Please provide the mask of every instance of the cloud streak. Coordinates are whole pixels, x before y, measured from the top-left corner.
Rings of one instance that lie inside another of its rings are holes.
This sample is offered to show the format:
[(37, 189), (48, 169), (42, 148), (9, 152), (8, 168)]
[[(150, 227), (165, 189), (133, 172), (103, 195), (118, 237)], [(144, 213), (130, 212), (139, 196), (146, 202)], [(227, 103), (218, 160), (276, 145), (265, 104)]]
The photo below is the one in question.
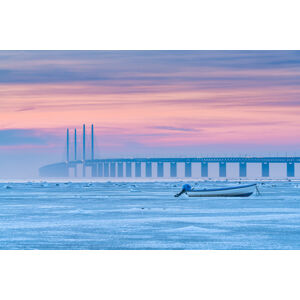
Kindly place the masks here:
[(83, 123), (95, 123), (103, 148), (113, 145), (134, 145), (171, 147), (185, 145), (198, 149), (199, 145), (210, 144), (266, 143), (271, 144), (292, 143), (300, 138), (296, 128), (300, 126), (299, 116), (300, 110), (300, 51), (0, 51), (0, 129), (1, 147), (20, 146), (55, 147), (61, 152), (66, 127), (77, 128)]
[(53, 134), (49, 134), (49, 132), (36, 129), (3, 129), (1, 130), (0, 131), (0, 147), (3, 146), (46, 146), (58, 140), (57, 136)]

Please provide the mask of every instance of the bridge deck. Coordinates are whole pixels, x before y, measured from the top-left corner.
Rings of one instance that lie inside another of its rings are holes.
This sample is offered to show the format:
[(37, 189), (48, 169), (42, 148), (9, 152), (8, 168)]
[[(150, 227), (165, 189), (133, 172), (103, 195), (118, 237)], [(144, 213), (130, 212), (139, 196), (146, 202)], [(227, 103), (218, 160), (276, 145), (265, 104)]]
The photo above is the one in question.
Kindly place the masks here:
[[(201, 162), (211, 162), (209, 163), (217, 162), (240, 163), (240, 162), (249, 163), (261, 163), (265, 162), (274, 163), (283, 163), (292, 162), (296, 163), (296, 162), (300, 163), (300, 157), (199, 157), (195, 158), (107, 158), (90, 160), (86, 160), (86, 163), (109, 162), (170, 162), (185, 163), (190, 162), (194, 163)], [(82, 161), (72, 162), (75, 163), (82, 163)]]
[(300, 157), (204, 157), (182, 158), (166, 158), (164, 157), (160, 158), (108, 158), (89, 160), (84, 161), (80, 160), (52, 164), (39, 168), (40, 175), (44, 177), (51, 176), (67, 176), (69, 168), (74, 168), (76, 173), (77, 165), (83, 165), (83, 177), (85, 177), (85, 172), (86, 166), (92, 167), (92, 176), (102, 176), (106, 177), (111, 176), (124, 176), (123, 163), (126, 163), (126, 176), (131, 176), (132, 171), (131, 163), (135, 163), (135, 177), (141, 177), (141, 163), (145, 163), (146, 171), (146, 177), (152, 177), (152, 170), (151, 163), (157, 163), (157, 177), (164, 177), (163, 164), (166, 163), (170, 163), (170, 173), (171, 177), (177, 177), (177, 163), (185, 163), (185, 173), (186, 177), (190, 177), (192, 171), (191, 167), (192, 163), (201, 163), (201, 176), (208, 177), (208, 163), (219, 163), (220, 177), (226, 177), (226, 163), (240, 163), (239, 171), (240, 177), (246, 177), (247, 171), (246, 163), (262, 163), (262, 177), (269, 177), (269, 163), (287, 163), (287, 177), (295, 177), (295, 163), (300, 163)]

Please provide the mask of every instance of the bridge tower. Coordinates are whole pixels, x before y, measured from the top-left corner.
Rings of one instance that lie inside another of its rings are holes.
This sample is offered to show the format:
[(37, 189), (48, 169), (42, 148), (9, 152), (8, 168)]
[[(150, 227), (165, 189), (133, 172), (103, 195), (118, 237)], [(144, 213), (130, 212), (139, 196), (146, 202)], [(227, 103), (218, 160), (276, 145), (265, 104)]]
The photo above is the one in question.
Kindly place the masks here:
[(85, 153), (85, 124), (83, 124), (83, 158), (82, 156), (83, 160), (82, 158), (83, 162), (83, 174), (82, 174), (84, 178), (86, 176), (85, 161), (86, 160)]
[[(92, 123), (91, 128), (91, 160), (94, 161), (94, 126)], [(98, 172), (97, 170), (98, 166), (97, 164), (93, 162), (91, 167), (92, 169), (92, 177), (96, 177), (98, 176)]]
[(92, 123), (91, 128), (91, 160), (94, 160), (94, 126)]
[(69, 156), (69, 152), (70, 154), (69, 149), (69, 127), (67, 130), (67, 149), (66, 158), (68, 163), (70, 161)]
[(74, 161), (78, 160), (77, 159), (77, 136), (76, 127), (74, 130)]
[[(74, 130), (74, 160), (76, 163), (77, 159), (77, 136), (76, 127)], [(77, 166), (75, 162), (74, 169), (74, 176), (77, 177)]]

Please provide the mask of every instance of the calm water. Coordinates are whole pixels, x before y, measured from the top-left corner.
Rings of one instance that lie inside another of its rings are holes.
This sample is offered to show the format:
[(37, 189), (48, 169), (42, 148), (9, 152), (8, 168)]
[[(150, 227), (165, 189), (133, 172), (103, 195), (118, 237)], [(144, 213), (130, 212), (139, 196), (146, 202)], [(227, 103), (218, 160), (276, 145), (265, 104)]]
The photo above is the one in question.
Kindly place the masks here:
[[(262, 195), (245, 198), (208, 199), (202, 198), (174, 198), (173, 195), (180, 190), (182, 183), (159, 182), (155, 183), (146, 183), (13, 183), (0, 183), (0, 249), (300, 249), (300, 182), (269, 182), (259, 187)], [(200, 183), (205, 187), (230, 185), (234, 183)]]

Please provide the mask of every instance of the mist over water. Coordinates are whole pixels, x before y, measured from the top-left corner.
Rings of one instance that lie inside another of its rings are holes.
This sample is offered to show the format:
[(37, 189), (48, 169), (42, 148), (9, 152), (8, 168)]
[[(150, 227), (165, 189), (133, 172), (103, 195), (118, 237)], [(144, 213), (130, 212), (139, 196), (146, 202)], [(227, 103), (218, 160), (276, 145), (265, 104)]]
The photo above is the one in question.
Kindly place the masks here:
[[(66, 153), (64, 143), (62, 143), (59, 148), (48, 149), (48, 148), (43, 149), (37, 148), (22, 149), (22, 147), (15, 147), (12, 149), (0, 148), (0, 180), (17, 180), (44, 179), (39, 177), (39, 168), (48, 164), (62, 162), (66, 162)], [(261, 157), (268, 156), (281, 156), (285, 157), (287, 153), (281, 152), (268, 152), (263, 150), (250, 153), (245, 151), (243, 154), (228, 150), (226, 152), (226, 147), (230, 147), (229, 145), (219, 146), (214, 145), (210, 147), (211, 151), (204, 152), (209, 146), (202, 146), (202, 152), (197, 151), (198, 147), (180, 147), (179, 149), (175, 147), (170, 151), (162, 147), (157, 149), (144, 147), (140, 152), (138, 148), (131, 152), (129, 148), (121, 153), (119, 148), (114, 148), (109, 152), (104, 146), (101, 150), (99, 143), (96, 143), (95, 158), (109, 158), (156, 157), (228, 157), (233, 156), (237, 157), (250, 156), (257, 156)], [(282, 163), (270, 163), (270, 178), (277, 179), (286, 179), (286, 165)], [(249, 179), (261, 179), (261, 165), (257, 163), (247, 163), (247, 175)], [(238, 163), (227, 163), (227, 175), (228, 179), (235, 179), (239, 178)], [(209, 163), (209, 177), (214, 178), (218, 178), (218, 165), (215, 163)], [(193, 166), (193, 178), (201, 178), (200, 164), (195, 163)], [(184, 178), (184, 165), (178, 162), (178, 177)], [(295, 163), (295, 178), (300, 178), (300, 164)], [(165, 176), (168, 177), (169, 171), (169, 166), (165, 163)], [(156, 164), (153, 162), (153, 177), (156, 178)], [(90, 159), (90, 150), (87, 145), (87, 159)], [(289, 152), (287, 156), (298, 156), (297, 153)], [(81, 159), (81, 149), (79, 146), (78, 153), (78, 158)], [(87, 175), (90, 179), (91, 173), (87, 167)], [(73, 152), (71, 147), (70, 156), (73, 160)], [(222, 151), (216, 151), (216, 149), (222, 149)], [(72, 178), (72, 171), (70, 175)], [(107, 180), (114, 180), (112, 178)]]

